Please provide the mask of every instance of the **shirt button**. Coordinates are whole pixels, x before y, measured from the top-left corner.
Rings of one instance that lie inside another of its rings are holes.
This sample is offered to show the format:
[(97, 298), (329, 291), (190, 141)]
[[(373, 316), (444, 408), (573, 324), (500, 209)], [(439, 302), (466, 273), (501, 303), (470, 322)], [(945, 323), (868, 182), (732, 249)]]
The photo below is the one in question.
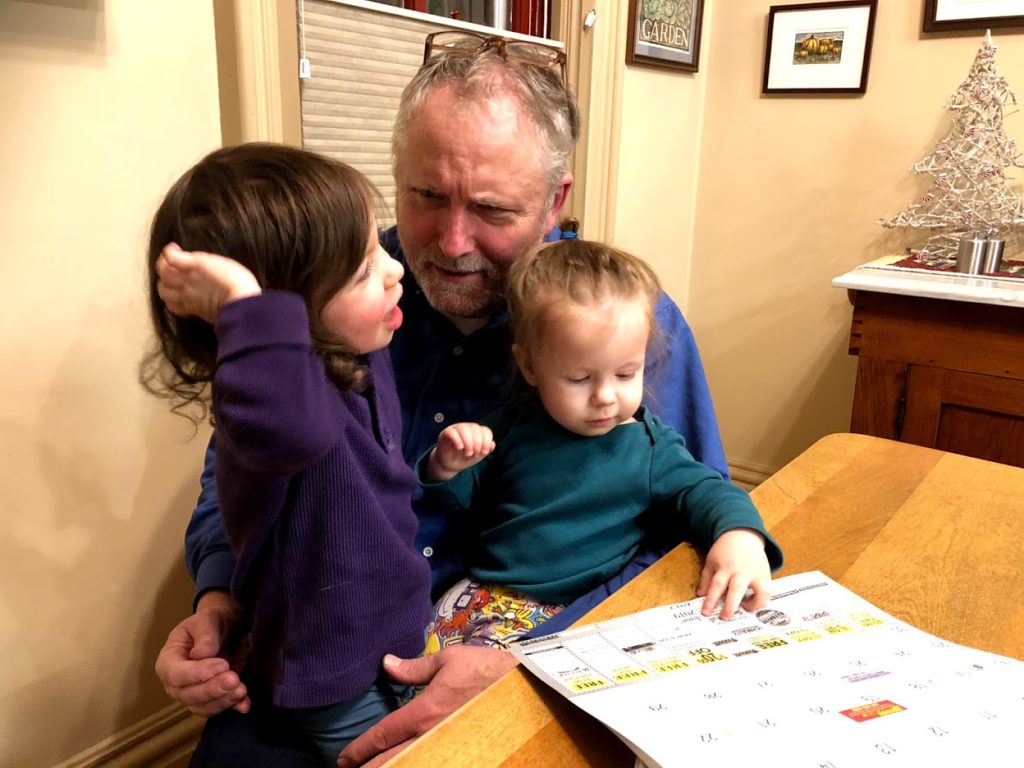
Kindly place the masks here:
[(435, 423), (440, 424), (444, 421), (444, 413), (438, 412), (434, 414), (434, 419)]
[(453, 355), (456, 356), (461, 356), (463, 352), (463, 348), (460, 346), (455, 346), (452, 350)]
[(429, 559), (434, 553), (433, 547), (427, 546), (422, 550), (422, 554)]

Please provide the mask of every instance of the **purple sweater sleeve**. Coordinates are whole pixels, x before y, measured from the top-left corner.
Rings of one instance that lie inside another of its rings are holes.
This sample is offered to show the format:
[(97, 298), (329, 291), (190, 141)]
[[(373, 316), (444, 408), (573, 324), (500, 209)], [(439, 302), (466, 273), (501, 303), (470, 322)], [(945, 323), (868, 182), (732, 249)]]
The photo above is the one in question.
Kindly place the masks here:
[(301, 298), (297, 294), (270, 291), (230, 303), (221, 310), (216, 325), (218, 340), (218, 362), (213, 387), (213, 410), (219, 442), (232, 451), (246, 468), (254, 472), (291, 475), (326, 453), (338, 439), (338, 431), (343, 415), (339, 413), (336, 388), (328, 378), (322, 360), (312, 349), (307, 311)]

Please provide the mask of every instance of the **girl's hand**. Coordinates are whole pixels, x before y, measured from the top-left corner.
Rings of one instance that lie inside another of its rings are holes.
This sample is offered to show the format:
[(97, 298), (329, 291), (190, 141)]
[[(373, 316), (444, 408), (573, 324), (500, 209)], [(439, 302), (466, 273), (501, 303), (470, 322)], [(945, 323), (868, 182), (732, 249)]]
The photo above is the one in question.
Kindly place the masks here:
[(764, 547), (764, 537), (751, 529), (741, 528), (727, 531), (716, 540), (708, 553), (696, 594), (706, 598), (701, 609), (703, 616), (710, 616), (721, 600), (723, 604), (719, 618), (730, 619), (740, 605), (745, 611), (753, 612), (764, 607), (770, 598), (771, 571)]
[(164, 248), (156, 263), (156, 271), (158, 278), (158, 294), (172, 314), (183, 317), (196, 316), (213, 325), (221, 308), (229, 302), (261, 293), (261, 289), (253, 273), (246, 267), (234, 260), (220, 255), (198, 252), (184, 252), (173, 242)]
[(431, 480), (438, 482), (446, 481), (465, 469), (474, 465), (491, 453), (495, 447), (492, 430), (484, 425), (466, 422), (454, 424), (444, 429), (439, 436), (437, 444), (429, 457), (427, 470)]

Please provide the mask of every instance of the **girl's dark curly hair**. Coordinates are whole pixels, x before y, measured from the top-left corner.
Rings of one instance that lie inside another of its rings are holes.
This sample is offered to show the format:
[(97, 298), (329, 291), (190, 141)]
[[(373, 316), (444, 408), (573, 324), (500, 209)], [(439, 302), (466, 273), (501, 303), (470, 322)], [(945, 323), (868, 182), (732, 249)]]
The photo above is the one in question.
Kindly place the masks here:
[(207, 415), (209, 404), (208, 386), (216, 368), (217, 342), (213, 327), (198, 317), (181, 318), (170, 313), (158, 295), (155, 265), (163, 247), (172, 241), (188, 251), (205, 251), (229, 256), (250, 269), (263, 289), (291, 291), (300, 295), (307, 305), (314, 348), (323, 359), (330, 375), (342, 388), (360, 387), (365, 369), (356, 353), (328, 335), (319, 318), (327, 301), (351, 279), (363, 262), (379, 194), (365, 177), (348, 165), (302, 149), (267, 143), (249, 143), (213, 151), (182, 176), (170, 189), (153, 219), (148, 248), (149, 307), (156, 340), (140, 364), (140, 382), (149, 392), (172, 401), (174, 411), (185, 414), (197, 405), (199, 416), (189, 415), (196, 423)]

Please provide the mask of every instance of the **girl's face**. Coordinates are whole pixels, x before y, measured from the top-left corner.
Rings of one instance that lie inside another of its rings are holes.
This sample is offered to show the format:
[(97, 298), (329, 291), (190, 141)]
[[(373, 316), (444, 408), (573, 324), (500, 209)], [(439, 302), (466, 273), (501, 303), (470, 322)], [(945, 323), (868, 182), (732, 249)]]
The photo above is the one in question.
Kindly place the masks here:
[(546, 319), (544, 332), (536, 350), (527, 351), (519, 345), (514, 345), (515, 355), (526, 380), (535, 387), (547, 412), (561, 426), (579, 435), (594, 436), (605, 434), (621, 423), (631, 422), (642, 400), (645, 354), (650, 331), (650, 314), (646, 299), (639, 297), (632, 298), (609, 298), (585, 305), (568, 302), (552, 310)]
[(360, 355), (386, 347), (402, 321), (402, 310), (397, 306), (402, 293), (401, 279), (404, 274), (404, 267), (380, 247), (374, 221), (372, 223), (363, 263), (349, 282), (329, 299), (321, 312), (321, 322), (331, 335), (344, 342)]

